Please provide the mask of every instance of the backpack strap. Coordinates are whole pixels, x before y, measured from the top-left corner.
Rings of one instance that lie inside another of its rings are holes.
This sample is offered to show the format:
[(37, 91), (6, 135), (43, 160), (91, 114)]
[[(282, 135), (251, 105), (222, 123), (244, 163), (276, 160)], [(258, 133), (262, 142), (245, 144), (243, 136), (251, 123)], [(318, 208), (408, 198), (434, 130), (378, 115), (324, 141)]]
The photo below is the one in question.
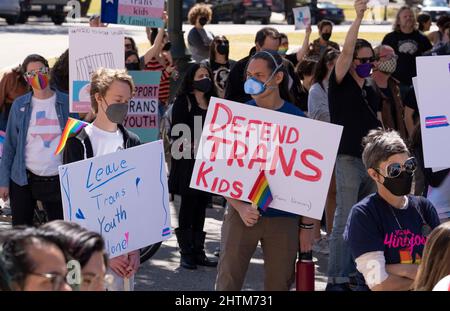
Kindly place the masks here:
[(93, 156), (93, 150), (91, 142), (88, 135), (85, 130), (84, 127), (76, 137), (82, 144), (84, 148), (84, 159), (92, 158)]

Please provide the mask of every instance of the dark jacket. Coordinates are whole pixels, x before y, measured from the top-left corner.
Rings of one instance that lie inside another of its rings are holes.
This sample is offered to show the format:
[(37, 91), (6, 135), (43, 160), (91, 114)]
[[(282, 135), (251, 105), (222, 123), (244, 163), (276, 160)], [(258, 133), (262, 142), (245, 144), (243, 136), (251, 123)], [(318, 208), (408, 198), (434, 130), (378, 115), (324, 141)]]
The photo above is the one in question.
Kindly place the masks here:
[(232, 67), (227, 80), (224, 98), (228, 100), (234, 101), (236, 102), (245, 103), (252, 99), (252, 97), (244, 92), (245, 75), (246, 68), (249, 61), (254, 52), (253, 48), (248, 56), (240, 60)]
[[(199, 108), (194, 95), (178, 95), (174, 102), (172, 113), (172, 128), (179, 124), (189, 125), (191, 137), (189, 142), (180, 140), (180, 138), (187, 133), (182, 132), (177, 135), (170, 135), (173, 141), (172, 150), (175, 149), (186, 155), (180, 158), (172, 152), (172, 156), (171, 167), (168, 184), (169, 184), (169, 192), (173, 194), (186, 195), (195, 195), (203, 192), (193, 189), (189, 187), (195, 163), (195, 147), (193, 147), (199, 143), (201, 133), (196, 133), (194, 129), (195, 123), (194, 121), (196, 116), (202, 116), (202, 126), (203, 126), (207, 112)], [(191, 148), (188, 150), (184, 150), (184, 147)], [(179, 131), (171, 131), (172, 134)], [(199, 136), (195, 137), (195, 133)]]
[[(84, 128), (79, 133), (79, 134), (75, 136), (68, 139), (65, 146), (63, 156), (63, 164), (66, 164), (86, 159), (93, 157), (93, 150), (91, 142), (89, 137)], [(140, 141), (138, 136), (124, 128), (122, 125), (118, 125), (118, 127), (121, 132), (123, 136), (125, 149), (140, 145)]]

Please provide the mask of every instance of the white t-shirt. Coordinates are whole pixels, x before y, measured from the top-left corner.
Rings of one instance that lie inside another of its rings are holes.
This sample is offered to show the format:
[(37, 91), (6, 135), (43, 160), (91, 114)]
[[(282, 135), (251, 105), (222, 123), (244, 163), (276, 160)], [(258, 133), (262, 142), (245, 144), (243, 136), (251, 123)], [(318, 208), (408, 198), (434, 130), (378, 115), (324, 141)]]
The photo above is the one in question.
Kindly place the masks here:
[(62, 154), (53, 155), (59, 143), (62, 131), (58, 118), (55, 106), (56, 102), (56, 93), (52, 97), (43, 100), (32, 97), (31, 104), (32, 109), (26, 141), (25, 150), (25, 162), (27, 169), (37, 176), (53, 176), (58, 175), (58, 166), (62, 164)]
[(118, 130), (114, 132), (105, 131), (97, 127), (93, 124), (90, 124), (84, 128), (91, 142), (93, 150), (93, 156), (95, 157), (100, 156), (118, 151), (124, 149), (123, 142), (123, 137), (122, 133)]

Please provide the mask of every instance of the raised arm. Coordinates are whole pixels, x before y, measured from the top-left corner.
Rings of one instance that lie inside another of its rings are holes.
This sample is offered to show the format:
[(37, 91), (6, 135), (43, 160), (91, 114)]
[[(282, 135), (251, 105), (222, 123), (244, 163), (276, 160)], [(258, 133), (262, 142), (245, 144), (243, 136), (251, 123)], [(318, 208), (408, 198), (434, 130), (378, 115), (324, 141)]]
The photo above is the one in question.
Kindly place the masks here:
[(356, 13), (356, 17), (347, 33), (342, 51), (338, 58), (335, 66), (336, 80), (338, 84), (342, 82), (343, 79), (349, 70), (353, 60), (353, 56), (356, 42), (358, 35), (360, 25), (364, 16), (364, 13), (367, 9), (367, 0), (356, 0), (354, 5)]
[[(150, 48), (144, 55), (144, 64), (146, 64), (151, 61), (151, 59), (155, 57), (158, 54), (162, 47), (162, 42), (164, 37), (165, 31), (164, 27), (158, 29), (158, 33), (155, 39), (154, 43)], [(147, 27), (146, 26), (146, 30), (147, 36), (150, 42), (151, 31), (151, 28)], [(162, 18), (165, 24), (167, 20), (167, 14), (165, 11)]]
[(305, 31), (305, 35), (302, 46), (301, 47), (297, 52), (296, 57), (297, 57), (297, 61), (299, 62), (304, 58), (308, 51), (309, 47), (310, 36), (312, 31), (311, 26), (310, 24), (306, 29)]

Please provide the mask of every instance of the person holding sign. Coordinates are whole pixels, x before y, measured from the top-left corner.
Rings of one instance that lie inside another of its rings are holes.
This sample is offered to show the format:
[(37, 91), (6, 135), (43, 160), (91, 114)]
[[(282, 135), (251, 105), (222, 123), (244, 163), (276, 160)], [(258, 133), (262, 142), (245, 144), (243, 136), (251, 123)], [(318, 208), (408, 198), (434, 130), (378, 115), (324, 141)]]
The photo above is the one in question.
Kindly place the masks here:
[[(261, 243), (264, 255), (265, 277), (264, 286), (265, 290), (289, 290), (294, 280), (294, 270), (299, 244), (299, 217), (294, 214), (269, 208), (265, 211), (259, 211), (254, 205), (231, 198), (227, 198), (228, 204), (222, 227), (221, 251), (215, 288), (220, 291), (232, 291), (241, 290), (250, 260), (259, 242)], [(244, 91), (253, 98), (246, 104), (263, 108), (303, 117), (305, 116), (303, 112), (292, 104), (288, 87), (288, 74), (281, 57), (275, 52), (259, 51), (250, 58), (246, 71), (246, 81), (244, 85)], [(311, 250), (313, 220), (304, 216), (301, 222), (300, 237), (302, 252), (307, 252)]]
[(37, 200), (41, 201), (47, 213), (49, 220), (62, 219), (63, 213), (58, 172), (58, 166), (62, 164), (62, 157), (54, 154), (62, 132), (69, 116), (69, 102), (66, 94), (50, 89), (50, 83), (49, 66), (47, 60), (41, 56), (33, 54), (28, 56), (22, 64), (22, 74), (31, 87), (32, 91), (16, 99), (11, 108), (7, 127), (2, 160), (0, 166), (0, 195), (5, 201), (10, 195), (12, 214), (12, 222), (14, 226), (21, 225), (33, 226), (34, 209)]
[[(123, 121), (127, 114), (128, 110), (128, 102), (132, 98), (135, 87), (132, 78), (123, 70), (99, 68), (92, 76), (91, 88), (90, 92), (92, 109), (97, 116), (94, 122), (85, 127), (75, 136), (68, 139), (64, 151), (64, 156), (63, 160), (64, 164), (70, 163), (93, 157), (99, 156), (140, 145), (140, 140), (135, 134), (130, 132), (122, 126)], [(114, 290), (124, 290), (124, 279), (130, 279), (132, 289), (133, 287), (134, 275), (138, 270), (140, 262), (140, 258), (139, 249), (124, 255), (117, 257), (111, 259), (109, 263), (110, 268), (114, 277), (114, 283), (107, 289)]]
[(374, 54), (371, 44), (363, 39), (357, 39), (359, 29), (365, 12), (367, 8), (367, 0), (356, 0), (354, 7), (357, 15), (346, 36), (342, 52), (339, 56), (329, 79), (328, 97), (331, 123), (344, 126), (336, 163), (336, 211), (334, 219), (332, 232), (329, 240), (330, 254), (328, 268), (328, 281), (327, 290), (350, 290), (350, 279), (356, 272), (349, 248), (342, 236), (348, 216), (353, 205), (361, 199), (375, 191), (375, 185), (368, 175), (361, 159), (362, 152), (361, 141), (371, 129), (378, 128), (381, 124), (379, 120), (379, 114), (381, 100), (372, 80), (367, 78), (370, 76), (374, 60)]
[(412, 288), (422, 257), (422, 253), (427, 240), (432, 230), (440, 224), (437, 213), (431, 202), (424, 198), (410, 195), (414, 173), (417, 167), (416, 159), (411, 156), (405, 143), (397, 131), (377, 129), (370, 132), (364, 139), (363, 162), (371, 179), (375, 181), (377, 186), (377, 192), (365, 198), (353, 207), (349, 216), (344, 236), (355, 259), (358, 271), (364, 276), (365, 282), (370, 289), (377, 291), (408, 290)]
[[(205, 221), (206, 208), (210, 200), (210, 194), (201, 191), (189, 188), (190, 181), (194, 167), (196, 146), (199, 142), (199, 137), (193, 137), (199, 130), (195, 129), (196, 119), (200, 118), (203, 126), (206, 116), (210, 98), (216, 95), (213, 84), (211, 70), (204, 64), (195, 63), (189, 69), (184, 79), (179, 92), (175, 100), (172, 113), (172, 127), (171, 131), (174, 142), (172, 146), (172, 162), (169, 180), (169, 187), (170, 193), (181, 195), (181, 202), (179, 214), (179, 226), (175, 231), (180, 249), (181, 257), (180, 266), (189, 269), (196, 269), (197, 265), (213, 267), (217, 266), (217, 262), (205, 255), (204, 245), (206, 234), (203, 230)], [(190, 127), (183, 130), (182, 126)], [(191, 133), (186, 137), (186, 132)], [(181, 130), (183, 135), (179, 136)]]

